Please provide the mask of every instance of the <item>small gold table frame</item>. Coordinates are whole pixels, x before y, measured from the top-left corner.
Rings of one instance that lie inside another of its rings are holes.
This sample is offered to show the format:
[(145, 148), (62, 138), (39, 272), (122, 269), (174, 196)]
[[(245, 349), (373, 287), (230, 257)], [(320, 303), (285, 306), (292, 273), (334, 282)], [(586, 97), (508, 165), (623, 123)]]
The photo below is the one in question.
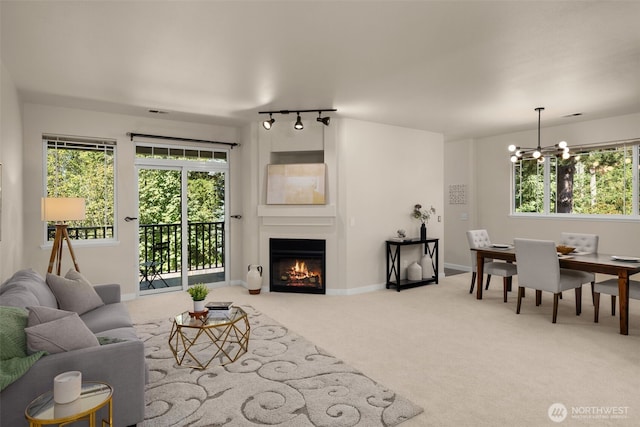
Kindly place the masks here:
[(220, 358), (222, 365), (236, 361), (242, 355), (247, 352), (250, 333), (250, 326), (246, 312), (238, 307), (233, 307), (228, 315), (211, 315), (200, 317), (194, 317), (188, 312), (177, 315), (174, 319), (169, 339), (169, 344), (178, 365), (199, 369), (206, 369), (214, 359)]
[(106, 405), (108, 405), (108, 420), (102, 420), (100, 425), (113, 427), (112, 420), (112, 400), (113, 390), (111, 386), (105, 383), (99, 382), (83, 382), (80, 397), (72, 402), (65, 404), (59, 404), (54, 402), (53, 395), (53, 391), (49, 391), (39, 396), (28, 405), (25, 411), (25, 415), (31, 427), (55, 424), (59, 426), (65, 426), (81, 420), (87, 420), (90, 427), (96, 427), (96, 422), (97, 412)]

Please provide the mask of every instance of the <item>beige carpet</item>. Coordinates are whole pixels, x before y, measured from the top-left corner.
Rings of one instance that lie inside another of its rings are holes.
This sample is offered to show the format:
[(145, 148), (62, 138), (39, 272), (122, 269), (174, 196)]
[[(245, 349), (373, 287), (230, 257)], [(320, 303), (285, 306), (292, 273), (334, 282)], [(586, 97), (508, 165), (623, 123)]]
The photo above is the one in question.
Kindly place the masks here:
[[(136, 324), (136, 331), (144, 342), (150, 381), (146, 388), (146, 403), (144, 427), (162, 427), (189, 426), (198, 427), (219, 426), (238, 427), (260, 425), (295, 427), (325, 426), (330, 427), (393, 427), (421, 413), (422, 409), (282, 325), (250, 306), (241, 306), (247, 314), (251, 328), (248, 351), (232, 363), (221, 366), (221, 359), (217, 358), (204, 370), (196, 370), (177, 365), (173, 354), (167, 346), (171, 323), (168, 319)], [(191, 355), (203, 362), (211, 358), (218, 350), (206, 336), (201, 336), (185, 356), (185, 365), (194, 365)], [(221, 347), (229, 354), (239, 354), (239, 344), (228, 342)], [(197, 331), (186, 330), (192, 340)]]
[[(503, 303), (501, 283), (493, 283), (481, 302), (468, 293), (470, 273), (440, 279), (440, 284), (404, 290), (382, 290), (354, 296), (339, 296), (269, 293), (250, 295), (242, 286), (214, 289), (207, 299), (232, 301), (239, 305), (251, 305), (340, 359), (423, 408), (423, 413), (401, 424), (402, 427), (435, 426), (538, 426), (553, 425), (576, 426), (640, 426), (640, 301), (632, 300), (630, 306), (630, 336), (619, 335), (617, 317), (610, 316), (609, 297), (602, 297), (600, 324), (594, 324), (588, 284), (584, 288), (582, 316), (575, 316), (573, 293), (567, 293), (561, 301), (557, 324), (551, 324), (551, 297), (545, 293), (542, 306), (535, 307), (533, 294), (524, 300), (521, 315), (515, 315), (515, 292), (509, 295), (509, 303)], [(157, 319), (190, 308), (191, 302), (186, 291), (141, 298), (128, 302), (135, 322)], [(561, 423), (552, 422), (548, 415), (549, 408), (559, 402), (568, 410), (568, 417)]]

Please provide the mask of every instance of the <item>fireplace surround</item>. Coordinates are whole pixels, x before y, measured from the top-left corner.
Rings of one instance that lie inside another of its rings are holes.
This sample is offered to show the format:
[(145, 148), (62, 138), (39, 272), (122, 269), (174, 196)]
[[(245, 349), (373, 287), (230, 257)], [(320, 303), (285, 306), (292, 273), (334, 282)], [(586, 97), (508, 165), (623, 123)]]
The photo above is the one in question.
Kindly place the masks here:
[(326, 294), (325, 276), (326, 256), (326, 241), (319, 239), (303, 239), (269, 238), (270, 286), (270, 292), (294, 292), (299, 293)]

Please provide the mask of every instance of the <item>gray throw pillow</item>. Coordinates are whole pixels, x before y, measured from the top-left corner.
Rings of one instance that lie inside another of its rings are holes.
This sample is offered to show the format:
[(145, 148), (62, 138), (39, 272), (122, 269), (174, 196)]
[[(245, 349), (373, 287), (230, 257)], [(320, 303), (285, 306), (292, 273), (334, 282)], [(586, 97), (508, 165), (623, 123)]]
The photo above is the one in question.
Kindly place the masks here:
[(55, 309), (49, 307), (39, 306), (32, 306), (27, 308), (29, 312), (28, 319), (27, 327), (34, 326), (40, 324), (50, 322), (74, 314), (74, 312)]
[(99, 346), (98, 340), (79, 317), (77, 313), (72, 314), (46, 323), (39, 324), (25, 328), (25, 332), (27, 336), (27, 349), (30, 354), (40, 351), (45, 351), (51, 354), (69, 351), (84, 348)]
[(104, 303), (91, 284), (81, 275), (75, 270), (71, 269), (64, 278), (50, 273), (47, 274), (46, 281), (57, 299), (60, 309), (75, 312), (81, 315), (100, 306), (104, 305)]

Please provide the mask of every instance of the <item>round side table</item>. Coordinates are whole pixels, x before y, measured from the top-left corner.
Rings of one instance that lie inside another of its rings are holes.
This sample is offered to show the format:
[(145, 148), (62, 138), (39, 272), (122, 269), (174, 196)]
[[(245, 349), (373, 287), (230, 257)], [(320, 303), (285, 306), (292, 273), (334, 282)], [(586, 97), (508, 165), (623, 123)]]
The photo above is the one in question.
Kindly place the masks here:
[(65, 425), (71, 422), (83, 420), (89, 420), (89, 427), (96, 427), (96, 421), (97, 411), (108, 404), (108, 420), (101, 420), (100, 426), (108, 426), (112, 427), (112, 402), (113, 388), (108, 384), (101, 382), (83, 382), (80, 397), (74, 401), (66, 404), (59, 404), (54, 402), (52, 390), (45, 393), (39, 396), (28, 405), (25, 411), (25, 415), (31, 427), (35, 427), (54, 424), (61, 425)]

